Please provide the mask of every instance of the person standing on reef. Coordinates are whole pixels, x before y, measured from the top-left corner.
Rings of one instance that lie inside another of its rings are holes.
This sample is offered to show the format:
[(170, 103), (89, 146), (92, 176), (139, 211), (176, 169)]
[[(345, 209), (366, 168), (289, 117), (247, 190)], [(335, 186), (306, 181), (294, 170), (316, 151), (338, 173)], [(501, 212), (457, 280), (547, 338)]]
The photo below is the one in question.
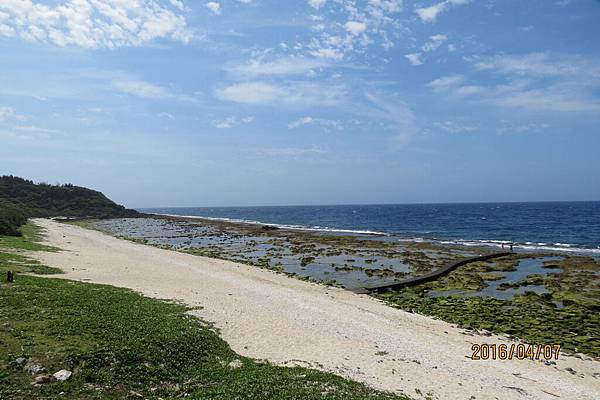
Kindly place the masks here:
[(510, 251), (513, 252), (513, 243), (510, 243)]

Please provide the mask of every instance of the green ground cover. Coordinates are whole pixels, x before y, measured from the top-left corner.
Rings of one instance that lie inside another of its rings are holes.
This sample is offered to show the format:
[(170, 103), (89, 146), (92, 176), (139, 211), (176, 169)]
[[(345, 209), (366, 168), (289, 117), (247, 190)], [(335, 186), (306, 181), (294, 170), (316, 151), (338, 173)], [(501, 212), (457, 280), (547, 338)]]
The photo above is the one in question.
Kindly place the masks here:
[[(23, 228), (24, 237), (0, 237), (0, 351), (0, 398), (5, 399), (173, 399), (177, 398), (236, 399), (405, 399), (398, 396), (374, 391), (362, 385), (331, 374), (308, 369), (279, 367), (242, 357), (233, 352), (211, 327), (185, 313), (189, 310), (183, 305), (147, 298), (128, 290), (107, 286), (53, 279), (24, 273), (50, 273), (58, 271), (28, 259), (22, 250), (40, 250), (43, 246), (36, 242), (40, 232), (30, 224)], [(33, 385), (34, 377), (15, 362), (20, 356), (29, 364), (38, 363), (50, 374), (63, 369), (74, 372), (68, 381)], [(13, 284), (4, 283), (8, 269), (18, 272)]]
[[(545, 276), (533, 275), (511, 286), (525, 288), (530, 285), (542, 285), (549, 292), (540, 294), (529, 291), (507, 300), (489, 297), (464, 296), (485, 288), (484, 281), (492, 277), (491, 273), (511, 270), (520, 256), (502, 258), (493, 265), (486, 263), (473, 263), (462, 267), (436, 281), (377, 295), (392, 306), (409, 311), (431, 316), (475, 330), (484, 330), (517, 338), (532, 344), (560, 344), (563, 351), (600, 357), (600, 265), (591, 257), (569, 256), (560, 261), (549, 262), (549, 266), (561, 268), (556, 272)], [(442, 293), (457, 290), (461, 293), (438, 297), (430, 296), (432, 292)]]

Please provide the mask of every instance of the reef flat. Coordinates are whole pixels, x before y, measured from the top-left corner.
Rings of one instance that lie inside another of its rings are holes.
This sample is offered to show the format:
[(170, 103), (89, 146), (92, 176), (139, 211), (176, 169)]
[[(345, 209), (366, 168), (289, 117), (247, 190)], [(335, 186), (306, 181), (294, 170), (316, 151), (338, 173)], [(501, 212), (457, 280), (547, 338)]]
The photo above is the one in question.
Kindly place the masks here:
[[(524, 252), (486, 262), (477, 262), (462, 266), (448, 275), (431, 282), (375, 295), (393, 307), (439, 318), (466, 328), (511, 336), (535, 344), (559, 343), (565, 351), (585, 354), (595, 357), (600, 356), (600, 265), (597, 259), (589, 256), (554, 252)], [(395, 282), (399, 280), (428, 273), (450, 261), (493, 252), (494, 248), (445, 245), (433, 242), (411, 242), (383, 236), (278, 229), (268, 226), (204, 219), (158, 216), (154, 218), (117, 219), (87, 222), (89, 226), (135, 241), (189, 253), (240, 262), (279, 272), (302, 279), (349, 289)]]

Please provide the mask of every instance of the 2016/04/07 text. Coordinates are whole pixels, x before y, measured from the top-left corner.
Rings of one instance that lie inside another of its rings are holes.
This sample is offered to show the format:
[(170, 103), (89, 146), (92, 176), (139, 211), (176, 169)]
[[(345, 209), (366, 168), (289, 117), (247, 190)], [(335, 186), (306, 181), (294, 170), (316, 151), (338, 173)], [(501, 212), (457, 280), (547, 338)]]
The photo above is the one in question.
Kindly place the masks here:
[(561, 346), (560, 344), (534, 345), (520, 344), (514, 344), (509, 345), (503, 344), (498, 345), (494, 344), (482, 344), (473, 344), (471, 349), (472, 351), (471, 360), (510, 360), (515, 358), (522, 361), (526, 358), (533, 360), (546, 359), (544, 360), (558, 359)]

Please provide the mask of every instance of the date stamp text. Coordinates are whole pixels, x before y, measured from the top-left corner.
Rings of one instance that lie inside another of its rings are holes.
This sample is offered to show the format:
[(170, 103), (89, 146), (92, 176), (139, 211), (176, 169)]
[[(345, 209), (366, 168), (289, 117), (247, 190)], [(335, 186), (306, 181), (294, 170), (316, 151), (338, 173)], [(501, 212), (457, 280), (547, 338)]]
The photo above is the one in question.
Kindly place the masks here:
[(522, 360), (526, 359), (537, 360), (557, 360), (559, 356), (561, 345), (559, 344), (534, 345), (528, 344), (512, 344), (508, 345), (504, 344), (483, 344), (473, 344), (471, 348), (472, 352), (471, 357), (472, 360), (510, 360), (515, 359)]

